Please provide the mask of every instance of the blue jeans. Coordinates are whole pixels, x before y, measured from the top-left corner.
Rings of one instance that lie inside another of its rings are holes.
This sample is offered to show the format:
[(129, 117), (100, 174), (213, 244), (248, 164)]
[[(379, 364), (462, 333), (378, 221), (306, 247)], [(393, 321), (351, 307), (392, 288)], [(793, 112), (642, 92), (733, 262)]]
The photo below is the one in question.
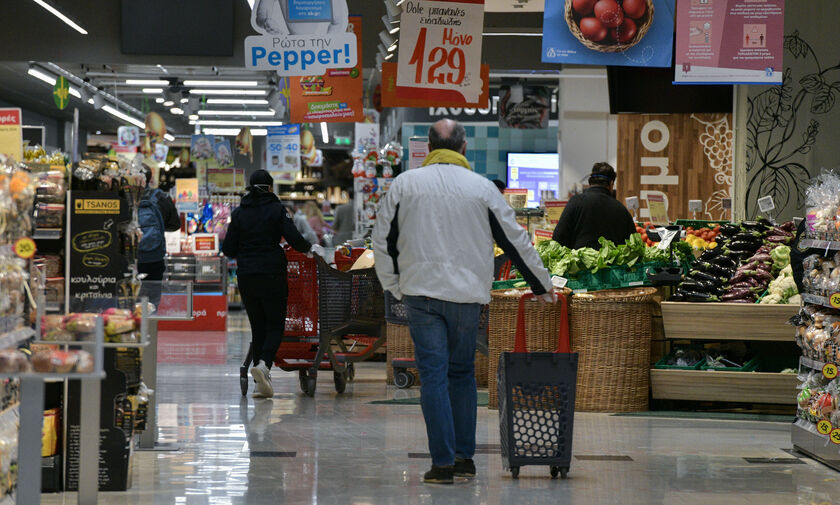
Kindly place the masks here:
[(475, 452), (475, 440), (477, 401), (474, 361), (481, 305), (454, 303), (426, 297), (407, 296), (402, 300), (407, 309), (410, 333), (415, 346), (415, 357), (421, 380), (421, 404), (426, 426), (433, 466), (453, 465), (455, 457), (471, 460)]

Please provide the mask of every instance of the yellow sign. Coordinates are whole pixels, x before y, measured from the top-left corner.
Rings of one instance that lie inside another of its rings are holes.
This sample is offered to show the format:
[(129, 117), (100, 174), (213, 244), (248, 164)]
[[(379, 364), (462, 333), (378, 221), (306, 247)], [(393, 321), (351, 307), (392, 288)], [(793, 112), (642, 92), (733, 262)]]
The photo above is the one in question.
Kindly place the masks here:
[(0, 154), (4, 154), (12, 157), (17, 161), (23, 161), (22, 138), (22, 119), (21, 109), (17, 108), (0, 108)]
[(836, 309), (840, 309), (840, 292), (836, 292), (838, 293), (833, 293), (829, 298), (829, 303), (832, 307)]
[(551, 230), (535, 229), (534, 232), (534, 241), (535, 245), (547, 240), (551, 240), (553, 233)]
[(213, 191), (222, 192), (229, 192), (234, 190), (236, 183), (236, 174), (233, 168), (220, 168), (218, 169), (207, 169), (207, 180), (209, 188)]
[(822, 368), (822, 372), (825, 378), (832, 380), (838, 376), (838, 368), (836, 364), (828, 363)]
[(75, 201), (74, 208), (75, 214), (120, 214), (120, 201), (117, 199), (80, 199)]
[(546, 214), (546, 219), (552, 224), (556, 224), (559, 220), (568, 202), (560, 200), (545, 200), (544, 202)]
[(665, 225), (669, 224), (666, 205), (664, 196), (660, 194), (649, 194), (647, 197), (648, 208), (650, 216), (650, 221), (654, 224), (661, 225)]
[(832, 431), (833, 427), (830, 421), (824, 419), (817, 422), (817, 430), (820, 434), (824, 435), (828, 435)]
[(53, 94), (54, 102), (57, 108), (61, 110), (65, 109), (69, 102), (69, 85), (67, 79), (63, 76), (59, 76), (55, 81)]
[(840, 428), (835, 428), (830, 432), (829, 437), (832, 443), (839, 445), (840, 445)]
[(22, 237), (15, 242), (14, 247), (14, 251), (17, 256), (23, 259), (28, 259), (32, 258), (35, 254), (36, 250), (36, 245), (34, 241), (30, 238), (26, 237)]

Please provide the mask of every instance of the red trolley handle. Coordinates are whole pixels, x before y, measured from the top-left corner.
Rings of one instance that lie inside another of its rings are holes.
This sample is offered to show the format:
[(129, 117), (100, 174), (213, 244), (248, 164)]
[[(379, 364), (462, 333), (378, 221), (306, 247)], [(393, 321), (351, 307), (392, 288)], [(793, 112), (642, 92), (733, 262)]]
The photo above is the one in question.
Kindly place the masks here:
[[(527, 293), (520, 298), (517, 317), (514, 352), (519, 353), (528, 353), (525, 330), (525, 302), (537, 298), (533, 293)], [(560, 293), (555, 293), (559, 298), (559, 303), (561, 303), (561, 312), (560, 331), (558, 341), (558, 346), (555, 353), (571, 353), (569, 331), (567, 301), (565, 296)]]

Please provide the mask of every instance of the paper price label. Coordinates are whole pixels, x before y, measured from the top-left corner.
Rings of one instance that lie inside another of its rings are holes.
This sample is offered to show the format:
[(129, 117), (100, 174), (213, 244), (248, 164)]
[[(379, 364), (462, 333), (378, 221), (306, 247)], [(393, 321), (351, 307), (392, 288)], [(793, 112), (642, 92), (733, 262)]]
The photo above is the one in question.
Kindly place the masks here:
[(775, 209), (775, 205), (772, 196), (764, 196), (766, 197), (758, 198), (757, 202), (759, 206), (759, 210), (762, 212), (769, 212)]
[(30, 238), (26, 237), (22, 237), (15, 242), (14, 247), (14, 253), (19, 257), (23, 259), (28, 259), (32, 258), (35, 254), (37, 248), (35, 242)]
[(840, 291), (829, 296), (828, 300), (831, 307), (836, 309), (840, 309)]
[(823, 419), (818, 422), (816, 427), (818, 432), (823, 435), (828, 435), (834, 429), (830, 421)]
[(838, 375), (838, 369), (837, 365), (831, 363), (827, 363), (822, 369), (822, 373), (824, 377), (830, 380), (835, 379)]
[(839, 445), (840, 445), (840, 428), (835, 428), (830, 432), (829, 437), (832, 443)]

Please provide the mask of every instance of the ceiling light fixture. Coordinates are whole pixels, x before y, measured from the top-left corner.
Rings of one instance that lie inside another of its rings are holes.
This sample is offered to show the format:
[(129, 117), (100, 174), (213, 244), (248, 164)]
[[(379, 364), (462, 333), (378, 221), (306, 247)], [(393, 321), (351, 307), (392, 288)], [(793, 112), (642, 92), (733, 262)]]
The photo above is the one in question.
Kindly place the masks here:
[(104, 111), (120, 119), (136, 126), (140, 128), (145, 128), (145, 123), (135, 118), (116, 109), (109, 105), (104, 105), (102, 108)]
[(171, 142), (175, 140), (175, 137), (172, 135), (168, 133), (167, 132), (164, 136), (164, 139)]
[(260, 99), (239, 99), (217, 98), (208, 98), (205, 102), (209, 105), (267, 105), (269, 104), (268, 100)]
[[(57, 80), (49, 74), (43, 72), (34, 67), (29, 67), (27, 73), (32, 76), (52, 86), (54, 86)], [(68, 86), (68, 90), (69, 94), (77, 98), (83, 98), (79, 90), (71, 86)]]
[[(240, 129), (235, 128), (204, 128), (203, 131), (206, 134), (210, 135), (231, 136), (235, 136), (239, 134)], [(251, 136), (267, 136), (267, 129), (263, 128), (254, 128), (250, 130)]]
[(322, 137), (322, 139), (325, 144), (329, 144), (329, 140), (328, 127), (326, 122), (322, 122), (321, 121), (320, 126)]
[(255, 126), (259, 127), (260, 126), (264, 127), (269, 126), (280, 126), (284, 124), (282, 121), (251, 121), (229, 120), (199, 120), (196, 124), (203, 126)]
[(204, 116), (272, 116), (275, 114), (274, 110), (200, 110), (197, 114)]
[(184, 104), (189, 102), (189, 98), (187, 97), (183, 97), (180, 99), (180, 103)]
[(156, 103), (160, 104), (164, 103), (165, 100), (164, 99), (159, 97), (160, 98), (156, 98), (155, 101)]
[(169, 85), (168, 81), (162, 80), (150, 79), (126, 79), (125, 82), (126, 85), (151, 86), (157, 87), (160, 86), (167, 86)]
[(190, 114), (188, 117), (191, 122), (192, 125), (193, 123), (193, 122), (199, 119), (199, 118), (198, 114)]
[(267, 90), (255, 89), (192, 89), (189, 93), (196, 95), (238, 95), (259, 96), (263, 96), (267, 94)]
[(174, 107), (170, 109), (170, 113), (174, 114), (175, 115), (182, 115), (184, 114), (184, 110), (180, 108), (176, 107)]
[(246, 87), (254, 87), (259, 85), (259, 81), (236, 81), (214, 80), (186, 80), (182, 83), (186, 86), (222, 86), (235, 87), (239, 86)]
[(166, 107), (171, 107), (173, 106), (175, 102), (171, 100), (167, 100), (163, 102), (163, 105)]
[(163, 93), (164, 90), (161, 88), (142, 88), (142, 92), (146, 94), (158, 94)]
[(87, 35), (88, 33), (85, 29), (80, 26), (64, 14), (44, 0), (32, 0), (37, 4), (55, 16), (78, 32), (83, 35)]

